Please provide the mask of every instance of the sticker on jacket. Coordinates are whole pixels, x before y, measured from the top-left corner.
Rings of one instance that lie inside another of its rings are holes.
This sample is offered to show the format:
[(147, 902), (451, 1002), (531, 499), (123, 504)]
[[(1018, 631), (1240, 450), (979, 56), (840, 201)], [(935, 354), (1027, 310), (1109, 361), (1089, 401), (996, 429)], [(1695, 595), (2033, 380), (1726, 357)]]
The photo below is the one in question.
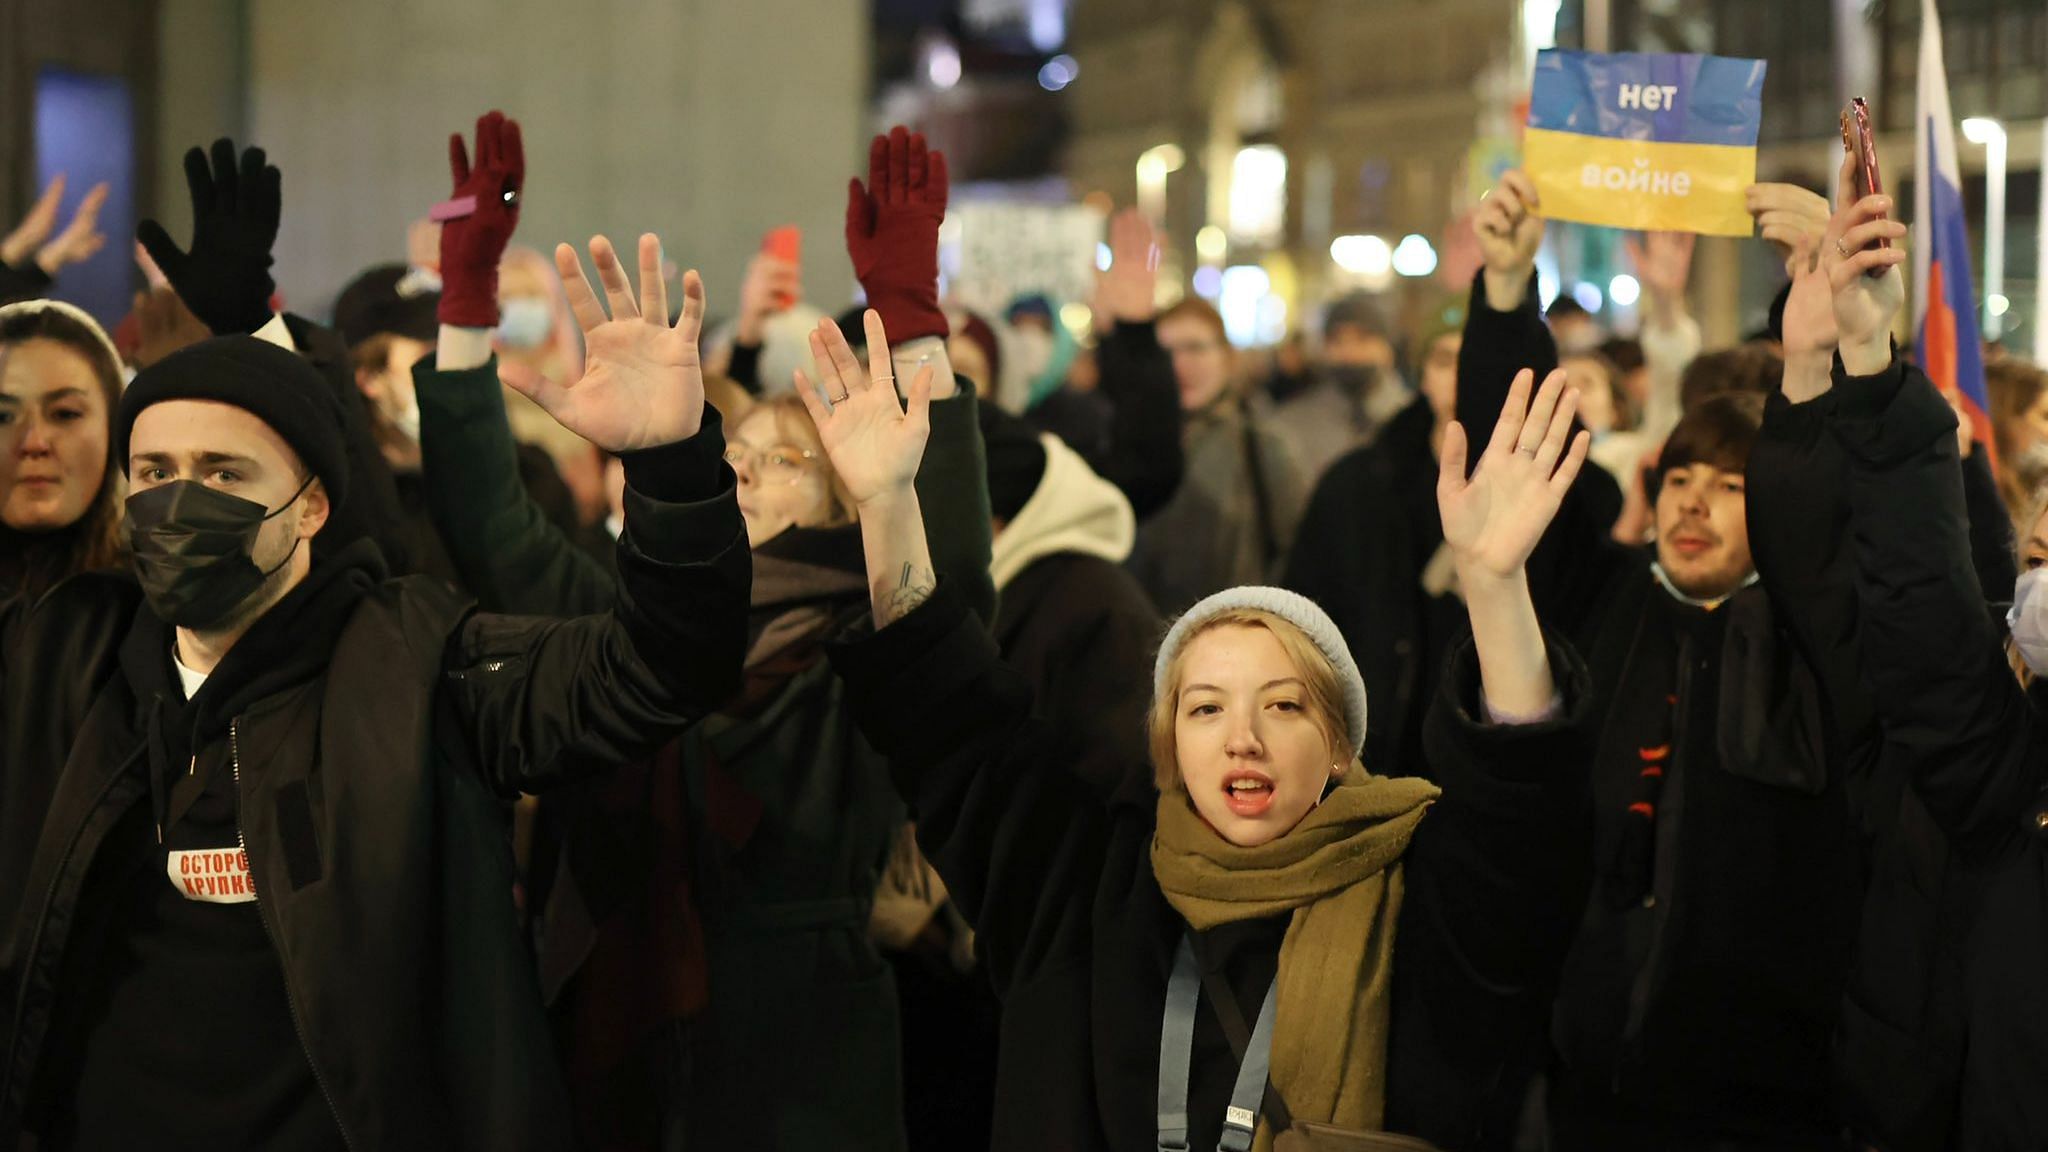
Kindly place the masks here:
[(229, 848), (182, 851), (174, 850), (167, 853), (167, 870), (170, 881), (185, 898), (192, 901), (227, 904), (255, 901), (256, 893), (250, 877), (247, 852), (238, 846)]

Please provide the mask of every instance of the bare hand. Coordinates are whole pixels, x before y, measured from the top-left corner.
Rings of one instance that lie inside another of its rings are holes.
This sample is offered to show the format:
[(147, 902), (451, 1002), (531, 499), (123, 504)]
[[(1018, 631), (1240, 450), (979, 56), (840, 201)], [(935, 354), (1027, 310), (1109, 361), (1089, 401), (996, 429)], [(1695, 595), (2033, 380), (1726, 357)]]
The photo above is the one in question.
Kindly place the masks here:
[(910, 387), (907, 411), (896, 395), (887, 336), (879, 314), (871, 308), (863, 315), (870, 366), (865, 373), (834, 321), (826, 318), (811, 334), (811, 353), (824, 379), (815, 386), (800, 368), (795, 373), (796, 390), (810, 413), (835, 472), (858, 506), (911, 494), (930, 429), (932, 368), (921, 368)]
[(136, 370), (146, 369), (177, 351), (210, 338), (213, 334), (190, 310), (169, 285), (160, 285), (134, 297), (134, 309), (138, 319), (139, 339), (133, 359)]
[(1509, 170), (1483, 199), (1474, 218), (1474, 228), (1481, 248), (1488, 301), (1497, 310), (1510, 310), (1522, 302), (1545, 232), (1535, 185), (1521, 170)]
[(1110, 269), (1098, 273), (1092, 311), (1097, 332), (1107, 333), (1115, 322), (1141, 323), (1151, 320), (1155, 314), (1159, 248), (1153, 226), (1141, 210), (1133, 207), (1118, 211), (1109, 221)]
[(106, 236), (97, 229), (97, 217), (109, 193), (109, 184), (101, 183), (90, 189), (79, 205), (68, 225), (54, 238), (50, 240), (37, 251), (36, 262), (46, 274), (53, 277), (65, 267), (88, 260), (104, 247)]
[(1797, 275), (1794, 267), (1800, 252), (1816, 252), (1831, 215), (1829, 204), (1825, 197), (1799, 186), (1781, 183), (1759, 183), (1745, 190), (1746, 209), (1756, 222), (1760, 236), (1776, 250), (1789, 276)]
[[(1818, 252), (1833, 290), (1833, 307), (1840, 351), (1850, 375), (1871, 375), (1890, 364), (1890, 327), (1904, 302), (1905, 290), (1898, 267), (1908, 255), (1900, 243), (1908, 235), (1906, 225), (1883, 217), (1893, 208), (1892, 198), (1878, 194), (1856, 199), (1853, 175), (1854, 156), (1844, 156), (1839, 203)], [(1891, 241), (1891, 247), (1877, 247), (1879, 240)]]
[(55, 176), (17, 227), (0, 242), (0, 262), (18, 268), (34, 256), (55, 229), (56, 219), (66, 184), (66, 175), (60, 173)]
[(704, 285), (694, 269), (683, 274), (683, 313), (674, 328), (668, 325), (667, 289), (661, 275), (661, 244), (652, 233), (641, 236), (639, 250), (641, 287), (638, 298), (609, 240), (595, 236), (588, 246), (612, 313), (608, 319), (571, 245), (558, 245), (555, 255), (570, 306), (584, 334), (586, 352), (581, 376), (566, 383), (556, 383), (521, 365), (501, 364), (501, 375), (510, 386), (536, 402), (561, 425), (608, 452), (620, 453), (680, 442), (694, 436), (703, 424), (704, 388), (698, 343), (705, 307)]
[(1654, 309), (1668, 316), (1682, 310), (1692, 259), (1697, 238), (1694, 234), (1675, 232), (1652, 232), (1625, 237), (1624, 244), (1638, 280)]
[(407, 263), (409, 267), (430, 270), (439, 270), (441, 239), (443, 229), (441, 223), (427, 218), (413, 220), (407, 227)]
[(1452, 548), (1462, 578), (1507, 579), (1518, 575), (1557, 512), (1590, 449), (1590, 433), (1581, 430), (1565, 451), (1576, 406), (1576, 392), (1566, 389), (1563, 370), (1552, 371), (1530, 405), (1533, 374), (1526, 369), (1516, 375), (1491, 440), (1470, 480), (1465, 479), (1467, 438), (1456, 421), (1446, 427), (1440, 452), (1438, 499), (1446, 543)]
[(762, 252), (751, 258), (742, 286), (737, 334), (738, 343), (753, 346), (761, 344), (765, 321), (770, 317), (789, 308), (802, 299), (801, 269), (793, 262)]

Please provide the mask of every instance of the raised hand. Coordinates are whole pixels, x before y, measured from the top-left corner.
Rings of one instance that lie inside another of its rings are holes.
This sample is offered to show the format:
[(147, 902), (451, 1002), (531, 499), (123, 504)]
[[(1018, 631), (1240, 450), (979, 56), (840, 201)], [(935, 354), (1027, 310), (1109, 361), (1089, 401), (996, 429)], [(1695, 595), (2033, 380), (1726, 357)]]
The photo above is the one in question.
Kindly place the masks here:
[[(1904, 302), (1904, 285), (1898, 267), (1908, 256), (1900, 243), (1908, 233), (1905, 224), (1881, 218), (1893, 208), (1892, 198), (1880, 194), (1856, 198), (1853, 176), (1854, 156), (1846, 154), (1842, 163), (1840, 196), (1819, 248), (1819, 258), (1833, 291), (1833, 307), (1839, 350), (1850, 375), (1871, 375), (1883, 370), (1891, 362), (1890, 327)], [(1892, 241), (1890, 248), (1876, 247), (1879, 240)]]
[(1544, 236), (1544, 222), (1540, 215), (1540, 204), (1534, 183), (1521, 170), (1508, 170), (1482, 201), (1473, 221), (1484, 263), (1484, 280), (1489, 306), (1505, 312), (1519, 306), (1526, 294), (1528, 281)]
[(167, 284), (136, 295), (133, 302), (138, 324), (139, 343), (132, 357), (137, 370), (146, 369), (177, 351), (208, 339), (211, 334)]
[(751, 258), (743, 281), (736, 335), (737, 343), (756, 347), (762, 342), (765, 323), (772, 316), (791, 307), (802, 299), (801, 274), (797, 264), (762, 251)]
[(501, 363), (500, 374), (507, 384), (536, 402), (564, 427), (606, 451), (620, 453), (676, 443), (694, 436), (703, 424), (704, 388), (698, 341), (705, 309), (704, 287), (695, 269), (683, 274), (683, 315), (671, 328), (659, 238), (646, 233), (639, 242), (640, 291), (638, 298), (609, 240), (595, 236), (588, 246), (612, 312), (609, 317), (596, 297), (573, 248), (559, 244), (554, 255), (571, 309), (582, 329), (586, 348), (582, 375), (566, 383), (556, 383), (523, 366)]
[(1567, 390), (1563, 370), (1552, 372), (1530, 403), (1533, 374), (1525, 369), (1515, 377), (1490, 442), (1470, 480), (1466, 479), (1467, 437), (1456, 421), (1446, 427), (1440, 452), (1438, 499), (1446, 543), (1451, 547), (1463, 582), (1489, 578), (1503, 581), (1517, 576), (1560, 507), (1590, 448), (1589, 432), (1570, 437), (1577, 392)]
[(1141, 323), (1152, 320), (1156, 311), (1156, 289), (1160, 251), (1153, 225), (1140, 209), (1132, 207), (1119, 211), (1110, 219), (1108, 231), (1112, 260), (1109, 270), (1098, 273), (1092, 311), (1096, 330), (1106, 334), (1116, 322)]
[(109, 194), (109, 185), (103, 182), (90, 189), (63, 230), (37, 250), (35, 261), (45, 274), (54, 277), (65, 267), (88, 260), (104, 246), (106, 236), (97, 229), (98, 215)]
[(232, 141), (223, 137), (212, 144), (210, 170), (207, 155), (195, 146), (185, 155), (185, 169), (193, 210), (193, 236), (189, 251), (179, 249), (155, 219), (142, 221), (137, 237), (192, 312), (216, 334), (252, 333), (269, 321), (275, 285), (270, 272), (281, 212), (281, 172), (267, 162), (262, 148), (248, 148), (238, 158)]
[(945, 215), (949, 194), (949, 176), (943, 152), (928, 149), (924, 136), (899, 125), (871, 142), (869, 180), (865, 188), (858, 179), (850, 180), (845, 228), (848, 253), (871, 306), (879, 312), (898, 342), (951, 333), (938, 301), (938, 229)]
[(1759, 183), (1745, 190), (1746, 209), (1757, 223), (1760, 236), (1776, 250), (1790, 277), (1796, 275), (1795, 264), (1802, 252), (1809, 254), (1817, 249), (1831, 214), (1830, 206), (1825, 197), (1799, 186), (1781, 183)]
[(19, 269), (37, 253), (54, 230), (67, 179), (64, 173), (58, 173), (45, 188), (26, 216), (0, 243), (0, 263)]
[(1669, 320), (1682, 310), (1696, 239), (1695, 234), (1666, 231), (1627, 236), (1624, 244), (1637, 278), (1654, 309), (1665, 319)]
[(442, 223), (438, 267), (444, 283), (437, 314), (442, 324), (465, 328), (492, 328), (498, 323), (497, 268), (517, 224), (524, 181), (523, 143), (519, 123), (494, 110), (477, 120), (474, 166), (460, 134), (450, 135), (449, 158), (454, 199), (473, 199), (473, 210)]
[(930, 429), (929, 415), (933, 369), (922, 367), (910, 385), (908, 410), (899, 400), (894, 386), (887, 332), (878, 310), (868, 309), (863, 317), (870, 365), (865, 373), (835, 323), (827, 318), (811, 334), (811, 353), (823, 379), (815, 386), (800, 368), (795, 373), (796, 389), (810, 413), (835, 472), (857, 504), (863, 507), (911, 495)]
[(1822, 230), (1811, 233), (1801, 232), (1785, 241), (1793, 247), (1788, 263), (1791, 284), (1783, 314), (1781, 328), (1785, 359), (1788, 363), (1803, 358), (1831, 357), (1838, 342), (1831, 280), (1820, 259), (1826, 233)]

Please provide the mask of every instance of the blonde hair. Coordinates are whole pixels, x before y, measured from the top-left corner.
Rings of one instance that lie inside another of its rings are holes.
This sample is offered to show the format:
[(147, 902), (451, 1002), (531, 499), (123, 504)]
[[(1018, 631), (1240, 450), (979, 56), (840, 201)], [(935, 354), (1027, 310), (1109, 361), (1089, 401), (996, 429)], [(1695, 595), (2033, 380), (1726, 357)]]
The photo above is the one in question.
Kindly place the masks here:
[(786, 393), (751, 405), (732, 422), (735, 428), (746, 419), (763, 414), (773, 418), (779, 435), (792, 444), (811, 454), (810, 459), (825, 480), (832, 514), (829, 525), (856, 523), (858, 507), (850, 492), (832, 467), (815, 425), (801, 398), (793, 393)]
[(1257, 609), (1237, 608), (1221, 612), (1192, 629), (1172, 656), (1161, 691), (1152, 702), (1148, 716), (1148, 735), (1156, 787), (1162, 792), (1184, 790), (1177, 755), (1177, 720), (1186, 653), (1196, 638), (1221, 627), (1262, 628), (1272, 634), (1305, 684), (1305, 706), (1309, 719), (1318, 729), (1335, 756), (1345, 756), (1354, 745), (1346, 718), (1342, 678), (1330, 660), (1303, 630), (1277, 614)]

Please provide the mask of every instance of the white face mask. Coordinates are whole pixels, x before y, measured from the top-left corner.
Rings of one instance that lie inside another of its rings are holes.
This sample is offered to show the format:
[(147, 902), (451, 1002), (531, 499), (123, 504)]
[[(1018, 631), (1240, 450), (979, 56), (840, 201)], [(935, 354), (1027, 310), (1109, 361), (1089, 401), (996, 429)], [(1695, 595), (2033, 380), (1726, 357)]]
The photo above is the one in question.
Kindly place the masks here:
[(500, 306), (501, 318), (497, 330), (498, 339), (508, 348), (527, 350), (537, 348), (546, 343), (552, 333), (553, 319), (549, 302), (544, 299), (525, 297), (503, 299)]
[(2007, 615), (2007, 624), (2013, 640), (2028, 667), (2037, 675), (2048, 676), (2048, 567), (2022, 572), (2016, 581), (2013, 603)]

